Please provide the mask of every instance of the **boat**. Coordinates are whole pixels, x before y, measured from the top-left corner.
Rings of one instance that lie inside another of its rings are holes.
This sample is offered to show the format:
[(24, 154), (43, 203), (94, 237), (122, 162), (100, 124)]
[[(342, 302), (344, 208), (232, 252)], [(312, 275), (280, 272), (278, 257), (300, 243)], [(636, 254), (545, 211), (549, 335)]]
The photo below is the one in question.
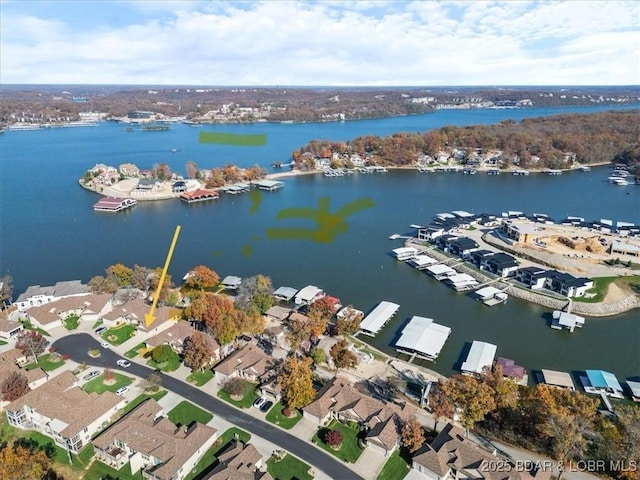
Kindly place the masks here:
[(578, 170), (585, 172), (587, 172), (591, 171), (591, 167), (587, 166), (582, 166), (578, 167)]
[(471, 175), (475, 175), (477, 172), (478, 171), (474, 168), (466, 168), (462, 170), (463, 175), (464, 174)]
[(500, 170), (498, 169), (488, 169), (487, 171), (487, 175), (498, 175), (500, 174)]
[(626, 186), (630, 184), (626, 179), (622, 178), (617, 178), (614, 180), (610, 180), (610, 183), (612, 183), (619, 186)]
[(390, 240), (394, 240), (400, 238), (400, 235), (396, 233), (394, 234), (393, 234), (388, 237)]
[(167, 131), (171, 128), (167, 125), (146, 125), (142, 127), (142, 131)]
[(555, 176), (560, 175), (562, 174), (562, 170), (556, 169), (544, 169), (543, 172), (548, 175)]
[(516, 169), (518, 170), (514, 170), (512, 174), (515, 176), (527, 176), (531, 173), (528, 170), (524, 169)]

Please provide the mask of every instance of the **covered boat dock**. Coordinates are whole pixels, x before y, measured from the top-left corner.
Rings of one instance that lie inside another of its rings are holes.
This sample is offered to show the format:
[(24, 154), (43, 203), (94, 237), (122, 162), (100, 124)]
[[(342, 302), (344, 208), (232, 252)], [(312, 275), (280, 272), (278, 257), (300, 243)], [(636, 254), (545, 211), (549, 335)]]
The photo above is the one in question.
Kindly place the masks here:
[(396, 350), (401, 353), (406, 353), (424, 359), (434, 361), (439, 355), (447, 339), (451, 333), (451, 328), (435, 323), (432, 319), (418, 316), (414, 316), (404, 328), (400, 338), (396, 344)]
[(376, 308), (363, 319), (360, 325), (360, 332), (369, 336), (375, 336), (383, 326), (387, 323), (400, 307), (398, 304), (386, 301), (382, 301)]
[(461, 372), (469, 374), (481, 374), (485, 367), (491, 368), (494, 360), (495, 355), (497, 350), (497, 346), (486, 342), (474, 340), (468, 353), (467, 358), (461, 365)]

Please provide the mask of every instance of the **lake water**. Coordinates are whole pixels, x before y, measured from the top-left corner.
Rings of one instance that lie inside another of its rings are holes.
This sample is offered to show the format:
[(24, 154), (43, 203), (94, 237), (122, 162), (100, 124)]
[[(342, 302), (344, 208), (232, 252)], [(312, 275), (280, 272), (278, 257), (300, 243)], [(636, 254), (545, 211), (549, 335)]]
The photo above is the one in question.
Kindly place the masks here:
[[(176, 200), (140, 203), (130, 211), (117, 214), (98, 213), (91, 210), (98, 196), (79, 187), (76, 179), (98, 162), (116, 166), (129, 161), (144, 169), (165, 161), (175, 171), (184, 172), (187, 160), (195, 161), (201, 169), (232, 163), (247, 166), (257, 164), (267, 167), (276, 160), (287, 162), (292, 151), (314, 139), (347, 140), (365, 134), (387, 135), (398, 131), (419, 132), (447, 125), (478, 124), (567, 112), (592, 112), (607, 108), (555, 109), (443, 111), (425, 115), (343, 123), (311, 124), (265, 124), (192, 127), (174, 124), (168, 132), (125, 132), (122, 124), (106, 123), (94, 128), (72, 128), (4, 133), (0, 138), (0, 274), (8, 273), (14, 277), (14, 298), (32, 284), (49, 285), (61, 280), (79, 279), (87, 281), (113, 263), (162, 267), (176, 225), (183, 226), (169, 271), (178, 280), (194, 265), (207, 264), (222, 276), (265, 274), (272, 278), (274, 286), (302, 287), (311, 283), (367, 312), (383, 299), (398, 303), (402, 308), (371, 344), (390, 353), (402, 326), (413, 315), (430, 317), (454, 330), (436, 364), (425, 364), (447, 375), (456, 370), (462, 350), (474, 339), (498, 344), (498, 355), (512, 358), (531, 371), (543, 368), (576, 371), (592, 368), (613, 371), (620, 380), (640, 374), (640, 318), (637, 311), (605, 319), (588, 319), (584, 328), (572, 334), (549, 329), (543, 308), (510, 297), (508, 304), (489, 308), (392, 259), (388, 252), (401, 244), (387, 239), (391, 233), (410, 233), (409, 224), (428, 222), (435, 213), (459, 209), (477, 213), (513, 210), (546, 213), (557, 219), (572, 215), (593, 219), (605, 218), (640, 223), (639, 187), (618, 187), (606, 183), (607, 167), (557, 176), (533, 175), (528, 177), (442, 174), (424, 175), (414, 171), (392, 171), (388, 173), (331, 178), (316, 175), (287, 178), (283, 190), (263, 193), (259, 208), (253, 213), (250, 195), (225, 195), (213, 203), (186, 205)], [(374, 205), (346, 217), (346, 229), (329, 243), (284, 239), (268, 240), (267, 229), (285, 227), (315, 229), (317, 224), (309, 218), (277, 220), (278, 211), (292, 207), (316, 208), (322, 198), (329, 198), (331, 212), (364, 198)], [(198, 143), (198, 133), (204, 130), (267, 134), (267, 146), (238, 148)]]

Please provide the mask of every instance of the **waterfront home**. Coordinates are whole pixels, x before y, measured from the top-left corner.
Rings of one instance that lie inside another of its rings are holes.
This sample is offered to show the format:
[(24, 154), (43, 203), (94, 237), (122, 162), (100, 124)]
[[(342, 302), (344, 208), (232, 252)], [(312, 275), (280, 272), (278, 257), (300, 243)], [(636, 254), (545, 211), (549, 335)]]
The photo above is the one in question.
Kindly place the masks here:
[(308, 285), (301, 289), (297, 293), (294, 297), (294, 301), (296, 305), (309, 305), (315, 301), (325, 296), (325, 294), (323, 290), (313, 285)]
[(504, 278), (514, 275), (518, 269), (519, 265), (515, 257), (502, 252), (496, 252), (489, 255), (485, 255), (481, 260), (480, 269), (484, 270)]
[(285, 320), (291, 313), (291, 309), (287, 307), (283, 307), (278, 305), (274, 305), (267, 310), (264, 314), (264, 317), (268, 320), (274, 321), (279, 323)]
[(437, 359), (446, 341), (451, 333), (451, 328), (435, 323), (432, 319), (418, 316), (414, 316), (403, 329), (400, 337), (396, 344), (396, 350), (399, 352), (417, 356), (417, 357), (433, 361)]
[(202, 480), (273, 480), (272, 476), (265, 471), (263, 457), (253, 445), (244, 443), (234, 438), (225, 450), (216, 455), (218, 463)]
[(527, 370), (523, 367), (516, 364), (514, 360), (503, 357), (498, 357), (496, 361), (496, 365), (501, 367), (503, 377), (514, 380), (515, 382), (525, 386), (527, 385), (528, 377)]
[(473, 240), (467, 237), (460, 237), (458, 238), (449, 240), (443, 250), (447, 251), (464, 259), (468, 259), (472, 252), (476, 251), (480, 246)]
[(181, 180), (177, 181), (175, 181), (172, 185), (172, 192), (176, 193), (180, 193), (188, 191), (187, 190), (187, 185), (185, 181)]
[(0, 372), (2, 372), (2, 379), (7, 378), (11, 374), (15, 372), (25, 376), (27, 379), (30, 389), (33, 390), (46, 382), (49, 378), (49, 374), (40, 368), (33, 368), (29, 370), (23, 368), (28, 365), (33, 359), (31, 355), (27, 358), (21, 351), (15, 348), (9, 348), (0, 351)]
[(580, 378), (586, 393), (590, 393), (603, 394), (611, 397), (620, 399), (624, 398), (622, 386), (620, 384), (615, 375), (609, 372), (598, 370), (585, 370), (586, 377), (582, 376)]
[(572, 379), (570, 374), (566, 372), (555, 371), (553, 370), (541, 369), (542, 379), (542, 383), (550, 386), (556, 388), (566, 389), (571, 391), (575, 391), (575, 387)]
[(635, 257), (640, 257), (640, 245), (631, 243), (618, 241), (615, 241), (610, 244), (609, 251), (611, 255), (627, 255)]
[(163, 186), (163, 182), (154, 178), (150, 178), (144, 177), (146, 178), (140, 178), (136, 186), (136, 190), (145, 191), (159, 190)]
[(100, 434), (92, 441), (97, 459), (116, 470), (120, 470), (129, 462), (132, 475), (141, 470), (143, 480), (183, 480), (217, 439), (218, 433), (214, 428), (195, 421), (189, 425), (174, 425), (163, 413), (162, 407), (154, 399), (148, 398)]
[(452, 231), (444, 226), (439, 224), (431, 223), (426, 226), (417, 226), (417, 239), (425, 241), (433, 241), (437, 238)]
[(64, 297), (85, 295), (89, 293), (87, 284), (82, 284), (80, 280), (58, 282), (52, 286), (41, 287), (41, 285), (29, 286), (26, 291), (19, 296), (15, 303), (19, 311), (24, 312), (28, 308), (41, 305)]
[(396, 259), (400, 261), (404, 261), (409, 260), (413, 258), (417, 255), (418, 251), (415, 247), (401, 247), (391, 250)]
[(110, 328), (124, 323), (136, 325), (138, 330), (153, 335), (158, 333), (173, 325), (173, 322), (178, 320), (181, 315), (181, 310), (164, 306), (156, 308), (154, 312), (155, 321), (147, 327), (144, 316), (150, 312), (150, 305), (142, 299), (133, 299), (115, 308), (111, 311), (102, 316), (104, 326)]
[(356, 422), (365, 428), (364, 442), (367, 448), (387, 456), (398, 448), (400, 439), (400, 424), (402, 420), (415, 415), (415, 408), (408, 405), (399, 406), (393, 403), (385, 403), (359, 391), (350, 382), (347, 378), (340, 376), (335, 376), (323, 386), (312, 403), (302, 408), (303, 416), (320, 426), (328, 424), (333, 419), (343, 422)]
[(137, 177), (140, 175), (140, 171), (138, 167), (134, 164), (130, 163), (124, 163), (126, 164), (121, 164), (118, 169), (119, 173), (125, 176), (130, 177)]
[(547, 278), (547, 270), (540, 267), (532, 266), (516, 269), (515, 276), (516, 280), (522, 283), (533, 290), (543, 288)]
[(236, 290), (240, 285), (242, 281), (241, 277), (235, 276), (230, 276), (232, 275), (224, 277), (224, 278), (220, 283), (225, 289), (234, 290)]
[(533, 243), (540, 235), (536, 224), (528, 220), (514, 220), (506, 219), (502, 221), (500, 229), (503, 234), (509, 239), (517, 243)]
[(27, 309), (24, 313), (25, 317), (35, 326), (48, 331), (54, 328), (62, 326), (64, 320), (69, 317), (74, 316), (78, 316), (83, 321), (96, 321), (112, 309), (112, 294), (88, 294), (86, 295), (64, 297), (45, 304)]
[(484, 213), (479, 216), (479, 217), (477, 221), (478, 224), (487, 227), (492, 227), (497, 226), (500, 224), (500, 220), (496, 217), (496, 215)]
[[(405, 478), (413, 480), (441, 480), (471, 478), (481, 478), (487, 480), (548, 480), (551, 475), (550, 469), (537, 468), (536, 461), (518, 468), (514, 463), (496, 455), (495, 450), (489, 451), (467, 437), (464, 430), (451, 424), (447, 424), (430, 444), (422, 447), (415, 453), (412, 459), (412, 469)], [(499, 464), (504, 468), (494, 468)]]
[(382, 301), (364, 318), (360, 324), (360, 329), (359, 331), (368, 336), (375, 336), (379, 331), (395, 314), (400, 307), (398, 304), (386, 301)]
[(594, 282), (590, 279), (582, 277), (579, 278), (567, 273), (554, 270), (547, 271), (547, 277), (545, 283), (545, 287), (555, 292), (568, 297), (582, 297), (589, 289), (593, 288)]
[(288, 302), (291, 301), (298, 292), (298, 289), (291, 287), (283, 286), (276, 289), (273, 293), (274, 299), (278, 301)]
[(573, 333), (574, 329), (577, 327), (581, 328), (584, 324), (585, 318), (577, 315), (566, 312), (555, 310), (552, 315), (552, 319), (551, 328), (560, 330), (564, 328), (568, 330)]
[(25, 394), (12, 402), (6, 408), (7, 419), (10, 425), (25, 430), (34, 430), (53, 439), (56, 445), (77, 455), (91, 440), (93, 436), (127, 403), (124, 398), (108, 391), (101, 394), (87, 393), (78, 386), (79, 380), (72, 372), (66, 370), (38, 388)]
[[(192, 336), (199, 331), (190, 326), (189, 322), (185, 321), (178, 321), (161, 332), (149, 337), (145, 341), (146, 348), (154, 348), (161, 345), (169, 345), (177, 354), (182, 354), (184, 350), (184, 345), (185, 339)], [(213, 337), (209, 336), (210, 340), (213, 345), (214, 353), (208, 363), (212, 363), (220, 358), (220, 347)]]
[(466, 260), (474, 265), (479, 268), (481, 267), (483, 259), (488, 256), (494, 255), (496, 252), (491, 250), (485, 249), (478, 249), (470, 253), (469, 258)]
[(466, 374), (479, 374), (483, 373), (484, 369), (492, 367), (497, 347), (497, 346), (486, 342), (474, 340), (468, 353), (466, 359), (461, 366), (461, 371)]

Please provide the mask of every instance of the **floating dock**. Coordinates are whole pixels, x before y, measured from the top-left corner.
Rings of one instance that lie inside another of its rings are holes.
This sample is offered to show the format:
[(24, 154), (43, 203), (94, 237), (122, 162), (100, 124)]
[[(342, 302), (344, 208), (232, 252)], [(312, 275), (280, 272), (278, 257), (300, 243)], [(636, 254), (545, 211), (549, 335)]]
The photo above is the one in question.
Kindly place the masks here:
[(486, 342), (478, 341), (474, 340), (468, 353), (467, 358), (461, 365), (461, 372), (468, 374), (482, 374), (485, 367), (491, 368), (494, 360), (495, 354), (497, 350), (497, 346)]
[(416, 357), (433, 361), (438, 357), (446, 341), (451, 333), (451, 328), (435, 323), (432, 319), (418, 316), (414, 316), (404, 328), (400, 338), (396, 344), (396, 350), (401, 353), (405, 353), (411, 355), (412, 359)]
[(360, 325), (360, 331), (364, 334), (370, 336), (375, 336), (384, 325), (390, 320), (400, 307), (398, 304), (386, 301), (382, 301), (372, 312), (363, 319)]
[(475, 291), (473, 295), (477, 300), (482, 301), (485, 305), (490, 306), (494, 306), (501, 303), (507, 303), (508, 295), (501, 290), (495, 287), (490, 286), (486, 286)]
[(124, 210), (132, 207), (137, 204), (137, 200), (129, 198), (111, 197), (105, 197), (96, 202), (93, 207), (95, 211), (116, 212)]
[(281, 188), (285, 185), (283, 181), (269, 180), (260, 180), (255, 182), (254, 180), (253, 185), (257, 186), (260, 190), (273, 191), (277, 190)]

